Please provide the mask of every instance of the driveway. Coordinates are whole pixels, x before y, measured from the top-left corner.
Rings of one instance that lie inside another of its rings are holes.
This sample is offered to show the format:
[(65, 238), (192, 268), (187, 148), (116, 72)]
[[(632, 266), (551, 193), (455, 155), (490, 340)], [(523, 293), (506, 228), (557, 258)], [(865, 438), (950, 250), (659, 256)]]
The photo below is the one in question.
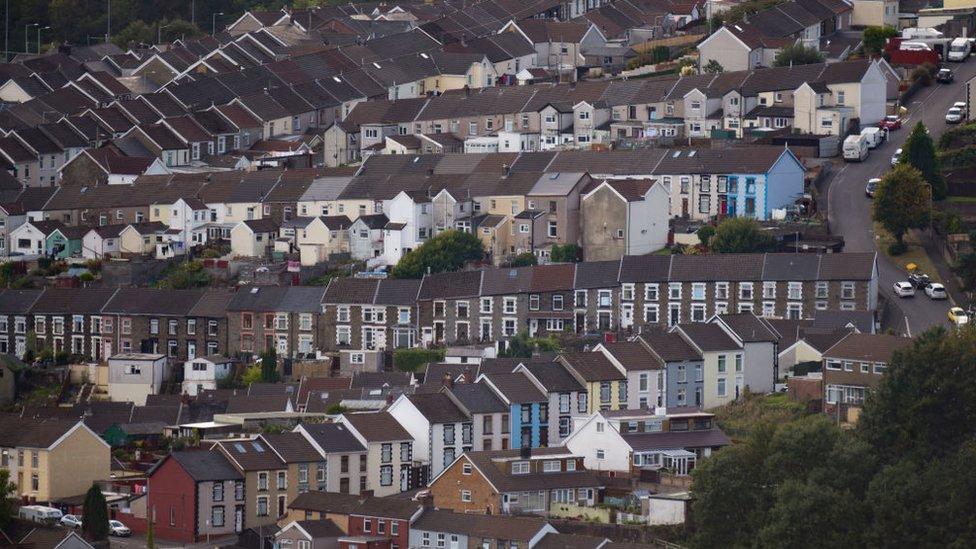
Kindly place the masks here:
[[(866, 160), (860, 163), (846, 163), (838, 169), (830, 184), (828, 195), (828, 219), (832, 233), (844, 236), (846, 252), (877, 251), (871, 218), (871, 201), (864, 195), (864, 187), (870, 178), (879, 177), (890, 168), (890, 160), (895, 151), (900, 148), (916, 123), (921, 119), (936, 140), (945, 128), (944, 115), (951, 104), (965, 99), (965, 83), (976, 74), (976, 56), (966, 62), (947, 64), (955, 72), (955, 81), (948, 85), (935, 84), (921, 90), (908, 106), (909, 112), (902, 129), (891, 133), (889, 141), (874, 149)], [(950, 305), (946, 302), (933, 302), (922, 293), (913, 299), (900, 300), (892, 295), (891, 288), (894, 282), (905, 279), (904, 267), (879, 252), (880, 291), (888, 299), (894, 299), (906, 316), (892, 328), (907, 334), (915, 335), (933, 326), (948, 326), (947, 311)]]

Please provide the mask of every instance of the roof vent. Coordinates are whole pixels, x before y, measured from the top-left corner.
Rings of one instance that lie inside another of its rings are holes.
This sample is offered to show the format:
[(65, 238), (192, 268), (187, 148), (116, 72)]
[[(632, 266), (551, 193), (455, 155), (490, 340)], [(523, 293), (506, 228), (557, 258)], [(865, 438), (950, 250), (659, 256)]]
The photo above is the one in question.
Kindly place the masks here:
[(742, 28), (738, 25), (734, 25), (734, 28), (740, 32), (744, 32)]
[(254, 289), (253, 287), (250, 291), (251, 294), (256, 294), (258, 293), (260, 289), (256, 287)]
[(372, 62), (375, 68), (380, 69), (382, 68), (378, 63), (374, 62)]
[(560, 173), (557, 172), (555, 173), (550, 174), (549, 179), (551, 180), (555, 180), (559, 178), (560, 174)]
[(425, 59), (429, 59), (429, 55), (421, 51), (420, 56)]
[(515, 269), (511, 269), (509, 272), (509, 278), (516, 278), (517, 274), (517, 270)]
[(332, 76), (333, 80), (338, 83), (341, 83), (342, 81), (339, 77), (335, 76)]

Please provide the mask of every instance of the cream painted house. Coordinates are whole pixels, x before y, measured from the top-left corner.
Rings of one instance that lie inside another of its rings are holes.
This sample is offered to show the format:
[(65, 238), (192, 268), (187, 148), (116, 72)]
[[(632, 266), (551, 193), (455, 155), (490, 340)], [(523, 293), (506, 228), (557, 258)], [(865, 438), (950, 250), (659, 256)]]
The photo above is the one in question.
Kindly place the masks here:
[(16, 486), (15, 492), (17, 496), (33, 502), (48, 502), (85, 493), (95, 481), (108, 480), (110, 472), (110, 446), (99, 436), (81, 421), (41, 420), (22, 418), (8, 418), (0, 432), (0, 467), (10, 471), (10, 479)]
[(315, 217), (308, 223), (304, 229), (296, 230), (296, 244), (300, 253), (301, 265), (310, 266), (326, 261), (331, 254), (349, 252), (349, 235), (348, 230), (352, 222), (345, 216), (330, 216), (328, 217)]
[(152, 223), (133, 224), (126, 227), (120, 233), (119, 238), (118, 251), (122, 254), (155, 254), (156, 244), (162, 242), (166, 227), (163, 223), (156, 222)]
[(238, 222), (230, 232), (231, 253), (234, 257), (255, 257), (262, 258), (268, 256), (278, 232), (278, 226), (272, 219), (257, 219)]

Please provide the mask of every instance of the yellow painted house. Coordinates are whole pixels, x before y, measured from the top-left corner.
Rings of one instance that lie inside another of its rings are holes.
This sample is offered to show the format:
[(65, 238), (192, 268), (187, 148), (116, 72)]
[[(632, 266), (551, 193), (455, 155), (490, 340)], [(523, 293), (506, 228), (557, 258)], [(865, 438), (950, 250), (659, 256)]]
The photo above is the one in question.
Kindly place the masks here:
[(620, 370), (600, 351), (560, 354), (557, 359), (587, 390), (587, 413), (594, 413), (600, 411), (627, 409), (627, 383), (625, 374)]
[(4, 428), (0, 430), (0, 468), (10, 471), (10, 480), (15, 484), (17, 496), (33, 502), (48, 502), (84, 494), (96, 481), (107, 480), (110, 475), (110, 445), (81, 421), (14, 418), (4, 420)]

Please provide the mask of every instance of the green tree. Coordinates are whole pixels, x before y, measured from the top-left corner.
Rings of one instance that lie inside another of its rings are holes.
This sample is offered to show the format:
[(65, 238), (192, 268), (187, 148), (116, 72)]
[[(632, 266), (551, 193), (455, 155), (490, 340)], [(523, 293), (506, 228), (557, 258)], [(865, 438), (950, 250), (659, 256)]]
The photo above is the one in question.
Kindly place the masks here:
[(774, 66), (781, 67), (786, 67), (796, 65), (804, 65), (808, 64), (821, 63), (824, 59), (818, 50), (804, 46), (803, 44), (794, 44), (781, 49), (777, 53), (774, 59)]
[(97, 485), (92, 485), (86, 494), (83, 506), (82, 523), (82, 529), (89, 540), (98, 541), (106, 540), (109, 534), (108, 513), (107, 503), (100, 489)]
[(976, 252), (968, 252), (960, 255), (952, 266), (953, 272), (961, 279), (964, 289), (971, 291), (976, 290)]
[(6, 527), (13, 515), (13, 508), (16, 500), (11, 497), (15, 495), (16, 486), (10, 480), (10, 471), (6, 469), (0, 469), (0, 528)]
[(157, 287), (169, 289), (189, 289), (202, 288), (210, 286), (212, 282), (212, 276), (205, 270), (202, 261), (193, 261), (181, 261), (167, 268), (165, 277), (157, 283)]
[(763, 231), (759, 223), (752, 219), (741, 217), (733, 217), (722, 220), (716, 228), (714, 234), (709, 240), (711, 250), (717, 253), (753, 253), (770, 251), (775, 245), (774, 239)]
[(888, 456), (889, 460), (903, 456), (914, 457), (919, 462), (949, 454), (971, 439), (976, 429), (976, 372), (973, 367), (976, 362), (976, 330), (970, 329), (950, 332), (942, 328), (927, 331), (918, 336), (909, 347), (896, 352), (880, 383), (867, 400), (858, 423), (858, 430), (879, 456)]
[(903, 240), (905, 234), (909, 229), (925, 227), (930, 222), (931, 208), (931, 187), (926, 183), (918, 170), (906, 164), (899, 164), (883, 176), (875, 192), (873, 203), (873, 220), (881, 224), (896, 240), (899, 245), (904, 245)]
[(863, 33), (862, 43), (865, 51), (868, 55), (877, 55), (882, 52), (887, 39), (898, 36), (898, 31), (891, 27), (870, 26), (866, 28)]
[(396, 370), (404, 372), (416, 372), (421, 370), (427, 364), (433, 362), (439, 362), (443, 360), (445, 355), (445, 350), (441, 348), (427, 349), (426, 348), (399, 348), (393, 351), (393, 356), (394, 366)]
[(555, 244), (552, 246), (550, 260), (554, 263), (569, 263), (579, 261), (579, 247), (575, 244), (568, 243), (568, 244), (561, 245)]
[(462, 267), (466, 262), (480, 260), (484, 257), (484, 248), (480, 239), (471, 233), (451, 229), (442, 232), (402, 257), (391, 273), (394, 278), (421, 278), (428, 273), (436, 273), (456, 270)]
[(725, 69), (716, 59), (712, 59), (702, 67), (702, 73), (713, 74), (723, 73)]
[(140, 44), (151, 44), (155, 42), (156, 36), (155, 29), (141, 20), (135, 20), (112, 37), (112, 42), (122, 48), (127, 48), (131, 46), (137, 46)]
[(337, 415), (345, 413), (348, 411), (348, 408), (339, 403), (336, 403), (331, 405), (326, 409), (326, 413), (332, 415)]
[(696, 231), (696, 235), (697, 235), (703, 247), (708, 247), (710, 240), (715, 234), (715, 227), (711, 225), (704, 225)]
[(936, 201), (945, 199), (947, 192), (947, 188), (936, 153), (935, 145), (931, 136), (921, 121), (916, 124), (902, 148), (902, 153), (899, 161), (910, 165), (918, 170), (926, 181), (932, 186), (931, 198)]
[(815, 483), (789, 479), (777, 488), (774, 496), (775, 502), (764, 520), (765, 524), (759, 532), (757, 547), (862, 547), (866, 523), (862, 503), (849, 492), (821, 486)]
[(248, 367), (247, 367), (241, 377), (241, 382), (245, 387), (255, 383), (261, 382), (263, 378), (263, 373), (262, 368), (259, 364), (254, 364)]
[(271, 347), (261, 354), (261, 381), (268, 383), (278, 382), (277, 359), (276, 351), (274, 347)]
[(524, 252), (517, 255), (512, 259), (511, 263), (511, 267), (520, 267), (536, 265), (538, 262), (537, 257), (531, 252)]
[(528, 358), (532, 356), (535, 347), (531, 339), (526, 332), (519, 332), (508, 341), (505, 349), (498, 356), (505, 358)]

